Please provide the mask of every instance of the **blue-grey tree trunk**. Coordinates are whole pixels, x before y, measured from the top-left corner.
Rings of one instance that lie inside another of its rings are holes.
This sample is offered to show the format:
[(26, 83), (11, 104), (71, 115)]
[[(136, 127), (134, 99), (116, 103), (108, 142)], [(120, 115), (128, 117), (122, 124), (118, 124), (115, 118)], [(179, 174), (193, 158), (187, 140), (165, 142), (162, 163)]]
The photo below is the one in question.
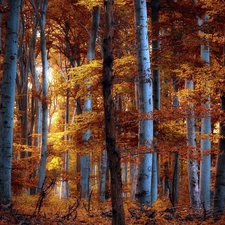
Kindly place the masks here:
[(140, 120), (139, 125), (139, 148), (144, 147), (145, 151), (139, 153), (140, 157), (140, 164), (138, 167), (138, 172), (137, 183), (136, 196), (140, 203), (148, 205), (152, 204), (151, 197), (152, 171), (152, 152), (151, 154), (153, 135), (153, 122), (152, 118), (153, 108), (153, 101), (152, 97), (153, 93), (153, 80), (150, 67), (149, 42), (148, 44), (148, 30), (147, 9), (145, 0), (134, 0), (135, 19), (137, 51), (138, 74), (136, 79), (139, 96), (137, 96), (138, 100), (140, 114), (145, 118)]
[[(190, 203), (191, 207), (195, 208), (199, 208), (200, 204), (199, 182), (198, 173), (198, 164), (197, 160), (195, 156), (196, 150), (196, 133), (195, 135), (196, 130), (195, 119), (194, 117), (193, 104), (189, 104), (188, 106), (186, 122), (187, 132), (187, 137), (188, 157), (188, 181), (189, 185)], [(194, 89), (194, 85), (193, 80), (187, 79), (185, 81), (185, 88), (191, 91)]]
[(88, 62), (94, 59), (95, 58), (95, 54), (96, 40), (98, 36), (98, 31), (100, 19), (100, 8), (99, 6), (95, 6), (93, 7), (92, 16), (92, 25), (91, 30), (90, 37), (88, 45), (87, 58)]
[[(203, 105), (206, 112), (203, 113), (203, 116), (201, 120), (201, 136), (202, 134), (201, 143), (201, 151), (202, 159), (200, 163), (200, 190), (201, 202), (206, 210), (210, 210), (210, 188), (211, 170), (210, 172), (211, 164), (211, 155), (209, 151), (211, 150), (211, 142), (210, 138), (211, 130), (211, 123), (210, 106), (209, 102), (210, 100), (209, 91), (209, 87), (206, 91), (205, 95), (206, 95), (203, 100), (209, 103)], [(209, 46), (205, 45), (201, 45), (201, 59), (207, 63), (209, 66), (210, 58), (210, 51)], [(201, 25), (203, 21), (199, 21), (199, 25)], [(206, 80), (206, 87), (208, 86)]]
[[(154, 101), (153, 105), (155, 110), (160, 110), (160, 70), (158, 64), (158, 55), (160, 46), (159, 39), (159, 27), (158, 22), (159, 12), (160, 0), (152, 0), (151, 2), (152, 14), (152, 32), (153, 36), (152, 45), (152, 61), (155, 65), (153, 69), (152, 67), (153, 77), (153, 82), (154, 80), (153, 87), (153, 97), (154, 95), (153, 101)], [(151, 201), (152, 203), (156, 202), (158, 194), (158, 174), (159, 176), (158, 167), (157, 142), (154, 143), (155, 151), (153, 152), (152, 171), (152, 175), (151, 196)], [(155, 120), (154, 119), (154, 137), (157, 137), (158, 131), (155, 127), (159, 127), (158, 126), (159, 121)]]
[(106, 188), (107, 172), (107, 165), (108, 167), (107, 158), (107, 151), (105, 150), (103, 150), (102, 153), (100, 167), (99, 165), (100, 169), (100, 173), (99, 171), (100, 175), (99, 188), (99, 198), (101, 202), (104, 202), (106, 198)]
[(8, 0), (8, 5), (9, 9), (7, 21), (6, 34), (6, 40), (4, 60), (3, 67), (3, 77), (1, 85), (0, 120), (0, 204), (11, 202), (11, 180), (12, 158), (13, 130), (14, 108), (16, 81), (16, 73), (18, 46), (18, 31), (20, 14), (21, 2), (20, 0)]

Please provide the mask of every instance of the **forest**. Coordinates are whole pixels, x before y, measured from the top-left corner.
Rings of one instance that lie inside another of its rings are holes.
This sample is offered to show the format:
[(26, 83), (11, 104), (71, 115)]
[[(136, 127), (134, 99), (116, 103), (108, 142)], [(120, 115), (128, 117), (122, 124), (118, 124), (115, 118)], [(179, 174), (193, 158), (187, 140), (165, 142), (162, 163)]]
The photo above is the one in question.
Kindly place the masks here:
[(53, 225), (80, 224), (126, 225), (133, 224), (153, 225), (158, 224), (225, 224), (225, 75), (225, 4), (223, 0), (214, 1), (208, 0), (50, 0), (0, 0), (0, 224), (49, 224)]

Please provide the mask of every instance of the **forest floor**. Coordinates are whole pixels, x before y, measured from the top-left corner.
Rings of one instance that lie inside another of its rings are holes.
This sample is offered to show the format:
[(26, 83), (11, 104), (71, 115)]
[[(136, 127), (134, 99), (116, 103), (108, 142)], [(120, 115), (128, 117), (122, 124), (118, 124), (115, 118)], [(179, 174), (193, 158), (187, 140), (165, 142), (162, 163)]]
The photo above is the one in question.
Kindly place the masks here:
[[(52, 196), (46, 196), (43, 198), (39, 196), (32, 196), (24, 194), (13, 198), (13, 205), (0, 206), (0, 224), (5, 225), (7, 224), (12, 225), (16, 224), (23, 225), (78, 225), (82, 224), (97, 225), (111, 225), (112, 215), (110, 206), (111, 204), (109, 200), (102, 204), (93, 197), (90, 201), (85, 201), (75, 198), (59, 200), (58, 197)], [(225, 225), (225, 216), (223, 215), (218, 219), (213, 218), (212, 213), (196, 212), (191, 211), (188, 207), (182, 206), (171, 207), (169, 200), (165, 198), (166, 199), (159, 199), (151, 208), (139, 209), (136, 204), (127, 199), (124, 199), (124, 204), (126, 220), (127, 225), (133, 224), (140, 225), (162, 225), (167, 224), (176, 225), (191, 224), (204, 225), (206, 224)]]

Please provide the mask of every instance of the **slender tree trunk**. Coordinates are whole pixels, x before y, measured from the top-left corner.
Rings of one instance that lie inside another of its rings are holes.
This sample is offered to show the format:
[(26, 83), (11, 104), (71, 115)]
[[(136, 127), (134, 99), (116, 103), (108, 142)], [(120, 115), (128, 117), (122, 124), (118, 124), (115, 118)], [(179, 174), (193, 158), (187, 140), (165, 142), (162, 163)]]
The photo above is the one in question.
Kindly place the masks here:
[[(191, 103), (188, 107), (187, 114), (186, 124), (187, 128), (187, 136), (188, 156), (188, 177), (189, 187), (190, 201), (191, 207), (195, 208), (193, 209), (199, 208), (200, 204), (200, 197), (198, 179), (198, 165), (195, 154), (196, 154), (196, 137), (195, 133), (196, 131), (194, 114), (193, 109), (192, 110), (193, 106)], [(192, 80), (186, 78), (185, 83), (185, 88), (190, 90), (194, 90), (194, 85)]]
[(43, 0), (42, 11), (40, 24), (40, 28), (41, 38), (40, 36), (41, 44), (41, 49), (42, 69), (42, 138), (41, 155), (40, 168), (38, 186), (39, 189), (43, 186), (46, 172), (47, 151), (48, 133), (48, 61), (47, 57), (46, 40), (45, 34), (46, 16), (48, 1), (49, 0)]
[[(48, 133), (48, 61), (47, 57), (46, 40), (45, 33), (46, 17), (48, 2), (48, 0), (39, 0), (39, 4), (40, 8), (39, 10), (36, 4), (35, 4), (34, 0), (30, 0), (33, 7), (40, 26), (40, 47), (41, 51), (42, 69), (42, 122), (42, 136), (41, 155), (39, 173), (38, 187), (39, 191), (43, 186), (46, 174), (47, 149), (47, 145), (48, 139), (47, 137)], [(41, 15), (38, 11), (41, 10)]]
[[(179, 152), (174, 152), (172, 155), (172, 177), (171, 188), (170, 194), (171, 196), (171, 200), (174, 207), (176, 202), (177, 204), (178, 202), (179, 184)], [(175, 109), (179, 107), (179, 99), (177, 95), (175, 94), (173, 98), (173, 106)], [(173, 89), (176, 94), (178, 91), (178, 84), (179, 84), (175, 76), (173, 79)]]
[(108, 151), (104, 150), (102, 152), (100, 168), (102, 169), (100, 169), (100, 173), (99, 190), (99, 197), (101, 202), (104, 202), (106, 199), (106, 188), (107, 172), (107, 164), (108, 166), (107, 159), (107, 152)]
[(138, 172), (136, 197), (138, 198), (139, 202), (148, 205), (152, 205), (151, 194), (152, 172), (152, 154), (151, 152), (153, 136), (153, 119), (152, 121), (153, 103), (152, 95), (153, 89), (153, 79), (151, 74), (150, 65), (149, 47), (148, 38), (148, 29), (147, 14), (146, 1), (140, 0), (134, 0), (135, 16), (136, 37), (137, 47), (138, 74), (137, 83), (138, 81), (139, 97), (139, 111), (144, 117), (148, 116), (149, 118), (144, 119), (139, 122), (139, 147), (146, 147), (145, 153), (140, 153), (141, 157), (141, 162), (138, 168)]
[(18, 33), (20, 13), (21, 4), (21, 0), (8, 0), (9, 13), (8, 14), (6, 32), (6, 40), (5, 53), (3, 67), (3, 77), (1, 90), (0, 119), (0, 204), (3, 204), (11, 202), (11, 179), (12, 157), (13, 131), (14, 109), (15, 94), (16, 82), (16, 68), (17, 64), (18, 42)]
[[(211, 150), (211, 141), (209, 136), (211, 133), (211, 116), (209, 111), (210, 109), (210, 104), (206, 103), (208, 104), (204, 104), (204, 108), (206, 111), (203, 116), (201, 120), (201, 134), (203, 137), (201, 140), (201, 148), (202, 160), (200, 164), (200, 190), (201, 202), (203, 205), (205, 210), (210, 210), (210, 188), (211, 170), (210, 172), (211, 164), (211, 155), (208, 150)], [(201, 45), (201, 52), (200, 52), (202, 60), (209, 64), (210, 60), (210, 53), (209, 46), (203, 45)], [(202, 100), (209, 102), (210, 100), (209, 94), (209, 90), (206, 90), (206, 97)], [(199, 20), (200, 24), (203, 22)], [(208, 86), (207, 81), (206, 82), (206, 86)]]
[[(60, 198), (68, 198), (69, 196), (69, 185), (68, 180), (66, 177), (67, 172), (68, 174), (69, 164), (69, 150), (67, 149), (63, 152), (62, 156), (63, 160), (62, 170), (63, 172), (61, 175), (60, 186), (60, 190), (59, 192)], [(66, 103), (65, 120), (65, 126), (64, 130), (65, 132), (68, 126), (69, 126), (70, 118), (70, 90), (71, 89), (67, 88), (66, 93)], [(67, 142), (70, 140), (70, 136), (68, 135), (64, 135), (64, 137)], [(67, 76), (67, 81), (69, 82), (70, 79), (70, 75)], [(61, 56), (60, 59), (61, 61)]]
[(113, 23), (114, 25), (113, 10), (113, 0), (104, 1), (105, 7), (105, 19), (106, 17), (105, 31), (103, 41), (103, 83), (103, 90), (104, 108), (105, 130), (105, 140), (108, 157), (110, 173), (111, 177), (111, 190), (112, 212), (113, 216), (112, 223), (114, 225), (125, 225), (125, 220), (123, 204), (122, 197), (122, 183), (121, 176), (120, 157), (120, 153), (117, 148), (115, 139), (116, 135), (115, 126), (114, 106), (112, 93), (113, 85), (113, 74), (112, 70), (113, 62), (113, 36), (114, 30)]
[[(152, 61), (155, 66), (153, 69), (153, 82), (154, 80), (153, 87), (153, 94), (154, 98), (153, 99), (154, 103), (153, 103), (155, 111), (156, 110), (160, 110), (160, 72), (159, 68), (157, 64), (160, 45), (159, 42), (159, 32), (158, 23), (160, 0), (153, 0), (152, 2), (151, 0), (152, 16), (152, 32), (153, 36), (152, 45)], [(151, 200), (153, 204), (157, 199), (158, 191), (158, 173), (159, 175), (158, 168), (158, 156), (156, 150), (157, 152), (157, 143), (154, 143), (155, 147), (155, 152), (153, 152), (152, 171), (152, 175), (151, 196)], [(158, 133), (158, 129), (155, 129), (158, 125), (159, 121), (155, 120), (154, 119), (154, 136), (156, 137)]]
[[(60, 183), (60, 187), (59, 194), (60, 198), (68, 198), (69, 194), (69, 185), (68, 180), (65, 176), (65, 175), (68, 171), (69, 165), (69, 149), (66, 149), (63, 153), (62, 155), (63, 161), (61, 178)], [(70, 22), (65, 22), (65, 30), (64, 28), (65, 34), (65, 47), (66, 45), (65, 53), (69, 60), (72, 67), (76, 66), (75, 65), (75, 63), (73, 55), (74, 52), (70, 52), (71, 48), (70, 49), (69, 34), (70, 26)], [(67, 88), (66, 93), (66, 103), (65, 122), (65, 126), (64, 130), (65, 132), (68, 126), (69, 126), (70, 118), (70, 90), (71, 89)], [(65, 140), (69, 141), (70, 139), (71, 138), (67, 135), (64, 136)], [(68, 83), (70, 79), (70, 75), (68, 73), (67, 77), (67, 81)], [(60, 55), (60, 61), (61, 62), (61, 53)], [(61, 63), (60, 64), (62, 68), (62, 63)]]
[(98, 35), (98, 31), (100, 19), (100, 8), (99, 6), (95, 6), (93, 7), (92, 18), (92, 26), (90, 36), (89, 42), (88, 46), (87, 57), (88, 62), (94, 59), (95, 58), (95, 54), (96, 40)]
[[(219, 133), (221, 137), (220, 136), (219, 143), (219, 151), (217, 156), (216, 171), (215, 183), (214, 190), (214, 213), (221, 212), (219, 211), (224, 212), (225, 202), (225, 165), (225, 137), (225, 121), (224, 117), (225, 109), (225, 92), (223, 91), (222, 90), (221, 97), (221, 110), (220, 127), (220, 131)], [(225, 44), (224, 46), (224, 53), (225, 51)], [(224, 61), (224, 66), (225, 64), (225, 59)]]
[[(42, 115), (42, 108), (40, 98), (40, 86), (38, 74), (36, 68), (36, 56), (35, 49), (36, 45), (37, 29), (37, 18), (34, 18), (34, 27), (33, 27), (31, 39), (29, 48), (30, 68), (30, 69), (32, 85), (33, 92), (32, 90), (31, 109), (31, 118), (28, 143), (30, 146), (33, 145), (35, 149), (36, 152), (40, 152), (41, 141), (42, 125), (41, 121)], [(31, 195), (32, 194), (36, 194), (37, 192), (37, 188), (33, 186), (30, 190)], [(34, 171), (32, 172), (31, 177), (35, 177), (36, 176), (38, 172), (38, 168), (36, 167)]]
[(65, 151), (63, 154), (63, 170), (65, 173), (62, 173), (61, 178), (60, 185), (60, 189), (59, 193), (60, 199), (64, 198), (68, 198), (69, 196), (69, 188), (68, 179), (66, 178), (66, 172), (68, 172), (69, 166), (69, 155), (68, 151)]
[(173, 171), (172, 177), (171, 194), (173, 206), (175, 206), (175, 203), (178, 203), (178, 199), (179, 185), (179, 153), (177, 152), (176, 151), (173, 155), (173, 159), (172, 166), (173, 170), (172, 173)]
[[(92, 25), (89, 42), (88, 46), (87, 57), (88, 63), (92, 60), (94, 60), (95, 54), (96, 39), (97, 37), (99, 24), (100, 18), (100, 8), (99, 6), (95, 6), (94, 8), (93, 6), (92, 19)], [(81, 170), (81, 197), (87, 198), (89, 197), (90, 187), (90, 170), (91, 172), (90, 166), (90, 162), (91, 158), (89, 152), (89, 154), (81, 156), (80, 160)], [(88, 96), (84, 103), (84, 112), (88, 112), (92, 110), (92, 99)], [(86, 141), (90, 140), (91, 135), (91, 131), (87, 130), (82, 138)], [(90, 93), (87, 94), (90, 95)]]
[[(219, 211), (224, 211), (225, 203), (225, 178), (224, 180), (225, 174), (225, 138), (223, 138), (224, 135), (225, 137), (225, 119), (222, 119), (222, 121), (220, 121), (220, 134), (223, 137), (221, 138), (219, 140), (219, 150), (217, 158), (216, 170), (216, 174), (214, 196), (214, 211), (215, 213)], [(223, 113), (225, 110), (225, 93), (223, 93), (221, 97), (221, 107)]]
[[(19, 118), (21, 122), (21, 142), (19, 142), (23, 145), (27, 145), (28, 143), (28, 81), (29, 63), (29, 58), (27, 54), (28, 50), (28, 46), (24, 41), (25, 29), (24, 24), (25, 26), (25, 22), (23, 16), (21, 16), (20, 31), (20, 41), (18, 51), (19, 71), (19, 73), (17, 73), (17, 80), (16, 78), (17, 84), (17, 90), (18, 96), (19, 96), (17, 101), (20, 114)], [(28, 156), (28, 152), (24, 151), (20, 153), (21, 158), (27, 157)]]

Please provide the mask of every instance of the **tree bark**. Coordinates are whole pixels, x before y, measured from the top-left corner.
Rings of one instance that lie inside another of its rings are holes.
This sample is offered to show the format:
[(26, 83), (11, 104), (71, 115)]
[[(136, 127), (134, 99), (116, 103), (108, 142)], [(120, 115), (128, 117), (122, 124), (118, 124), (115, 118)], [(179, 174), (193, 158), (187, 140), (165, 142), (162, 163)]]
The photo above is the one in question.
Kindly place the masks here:
[[(2, 51), (2, 13), (0, 13), (0, 54)], [(0, 0), (0, 8), (2, 6), (3, 0)]]
[(93, 7), (92, 18), (92, 26), (90, 36), (89, 42), (88, 46), (87, 57), (88, 62), (94, 59), (95, 58), (95, 54), (96, 40), (98, 35), (98, 31), (100, 19), (100, 8), (99, 6), (95, 6)]
[[(27, 145), (28, 143), (28, 76), (30, 60), (27, 54), (28, 50), (28, 45), (25, 41), (25, 27), (24, 29), (25, 22), (22, 14), (21, 18), (20, 31), (20, 41), (18, 51), (18, 62), (19, 72), (17, 73), (17, 77), (16, 81), (17, 85), (18, 101), (17, 99), (18, 108), (20, 112), (19, 120), (21, 121), (21, 125), (20, 130), (21, 136), (20, 136), (22, 145)], [(20, 153), (21, 158), (27, 157), (28, 156), (28, 152), (24, 151)]]
[[(214, 200), (213, 198), (214, 204), (214, 211), (215, 215), (218, 211), (224, 212), (225, 202), (225, 156), (225, 121), (224, 117), (225, 107), (225, 94), (224, 90), (221, 94), (221, 113), (220, 130), (219, 135), (220, 133), (219, 146), (219, 151), (217, 156), (216, 171), (215, 183), (214, 190)], [(224, 46), (224, 52), (225, 50), (225, 44)], [(225, 60), (223, 63), (224, 63), (225, 66)]]
[(9, 11), (7, 21), (7, 26), (5, 53), (3, 67), (3, 77), (1, 90), (0, 115), (0, 204), (11, 202), (11, 179), (12, 157), (13, 131), (14, 109), (15, 94), (17, 57), (18, 51), (18, 33), (20, 13), (21, 4), (21, 0), (8, 0)]
[(41, 95), (42, 101), (42, 136), (41, 155), (39, 171), (38, 189), (40, 190), (43, 186), (46, 174), (47, 151), (47, 145), (48, 139), (47, 137), (48, 133), (48, 61), (47, 57), (46, 40), (45, 33), (46, 17), (48, 2), (48, 0), (39, 0), (39, 4), (41, 12), (41, 14), (39, 13), (38, 8), (34, 1), (35, 0), (31, 0), (31, 3), (33, 7), (40, 26), (40, 47), (41, 51), (42, 71), (42, 97)]
[[(210, 109), (210, 104), (206, 103), (208, 104), (204, 104), (204, 108), (206, 111), (203, 116), (201, 120), (201, 135), (203, 136), (201, 140), (201, 149), (202, 159), (200, 163), (200, 192), (201, 202), (203, 205), (205, 210), (210, 210), (211, 203), (210, 202), (210, 198), (211, 170), (210, 172), (211, 164), (211, 154), (207, 151), (211, 150), (211, 141), (209, 136), (211, 133), (211, 116), (209, 111)], [(207, 63), (209, 66), (210, 58), (210, 51), (209, 46), (205, 45), (201, 45), (201, 49), (200, 53), (201, 55), (201, 59)], [(209, 86), (207, 91), (206, 89), (206, 97), (202, 100), (208, 102), (210, 101), (209, 90)], [(199, 20), (199, 24), (200, 23), (204, 22)], [(208, 86), (206, 80), (206, 87)]]
[(142, 119), (139, 123), (139, 146), (146, 148), (145, 153), (140, 153), (141, 157), (141, 162), (138, 168), (137, 184), (136, 197), (138, 198), (139, 202), (148, 205), (152, 205), (151, 196), (152, 172), (152, 154), (151, 152), (153, 136), (153, 122), (152, 118), (153, 108), (153, 101), (152, 97), (153, 87), (153, 80), (150, 68), (149, 44), (148, 41), (148, 27), (147, 14), (146, 1), (140, 0), (134, 0), (135, 18), (136, 35), (137, 51), (138, 71), (138, 75), (136, 81), (138, 84), (138, 90), (139, 96), (138, 96), (139, 111), (143, 116), (148, 118)]
[[(195, 209), (199, 208), (200, 204), (200, 197), (198, 180), (198, 164), (196, 159), (194, 155), (196, 152), (196, 138), (195, 131), (196, 133), (195, 123), (194, 112), (192, 108), (193, 108), (193, 104), (188, 104), (189, 109), (187, 111), (186, 128), (187, 126), (187, 136), (188, 156), (188, 179), (189, 185), (190, 203), (191, 207)], [(185, 83), (185, 88), (190, 90), (194, 90), (194, 85), (192, 80), (186, 78)]]
[[(81, 156), (80, 160), (81, 170), (81, 197), (88, 198), (89, 198), (90, 186), (90, 174), (91, 170), (90, 167), (91, 159), (90, 152), (89, 154)], [(88, 46), (87, 57), (88, 63), (92, 60), (94, 60), (95, 54), (96, 39), (97, 37), (99, 24), (100, 18), (100, 8), (99, 6), (95, 6), (94, 8), (93, 6), (92, 19), (92, 25), (89, 42)], [(90, 93), (87, 93), (88, 97), (85, 99), (84, 104), (84, 112), (88, 112), (92, 110), (92, 99), (89, 97)], [(84, 135), (83, 138), (84, 141), (88, 141), (90, 139), (91, 135), (91, 131), (87, 130)], [(88, 89), (90, 86), (89, 84)]]
[(99, 187), (99, 198), (101, 202), (104, 202), (106, 199), (106, 188), (107, 172), (107, 164), (108, 166), (107, 159), (107, 152), (108, 151), (104, 150), (102, 152), (100, 167), (99, 165), (100, 169), (100, 174), (99, 178), (100, 176)]
[[(159, 42), (159, 33), (158, 22), (159, 12), (160, 0), (152, 0), (151, 2), (152, 14), (152, 32), (153, 36), (152, 45), (152, 63), (155, 65), (153, 69), (152, 67), (153, 75), (153, 94), (154, 98), (153, 99), (154, 103), (153, 103), (155, 111), (156, 110), (160, 110), (160, 70), (158, 64), (158, 57), (160, 45)], [(153, 203), (157, 200), (158, 192), (158, 173), (159, 175), (158, 166), (158, 158), (157, 147), (157, 143), (154, 143), (155, 147), (155, 151), (153, 152), (152, 173), (151, 197), (152, 204)], [(155, 129), (158, 125), (159, 121), (155, 120), (154, 119), (154, 137), (156, 137), (158, 133), (158, 129)]]
[(111, 191), (112, 213), (113, 214), (112, 223), (114, 225), (125, 225), (125, 220), (123, 204), (122, 197), (122, 182), (121, 178), (120, 157), (120, 153), (116, 147), (116, 143), (115, 136), (116, 138), (115, 125), (114, 106), (112, 93), (113, 83), (113, 75), (112, 71), (113, 61), (113, 36), (114, 30), (113, 23), (114, 25), (113, 10), (113, 0), (104, 1), (105, 7), (105, 19), (106, 17), (105, 31), (103, 41), (103, 88), (104, 109), (105, 131), (105, 139), (111, 177)]
[(48, 61), (47, 57), (46, 40), (45, 34), (46, 16), (48, 1), (49, 0), (43, 0), (42, 7), (42, 11), (40, 24), (40, 28), (41, 38), (40, 36), (41, 44), (41, 49), (42, 69), (42, 138), (41, 155), (40, 168), (38, 186), (39, 190), (43, 186), (46, 174), (46, 168), (47, 154), (48, 134)]

